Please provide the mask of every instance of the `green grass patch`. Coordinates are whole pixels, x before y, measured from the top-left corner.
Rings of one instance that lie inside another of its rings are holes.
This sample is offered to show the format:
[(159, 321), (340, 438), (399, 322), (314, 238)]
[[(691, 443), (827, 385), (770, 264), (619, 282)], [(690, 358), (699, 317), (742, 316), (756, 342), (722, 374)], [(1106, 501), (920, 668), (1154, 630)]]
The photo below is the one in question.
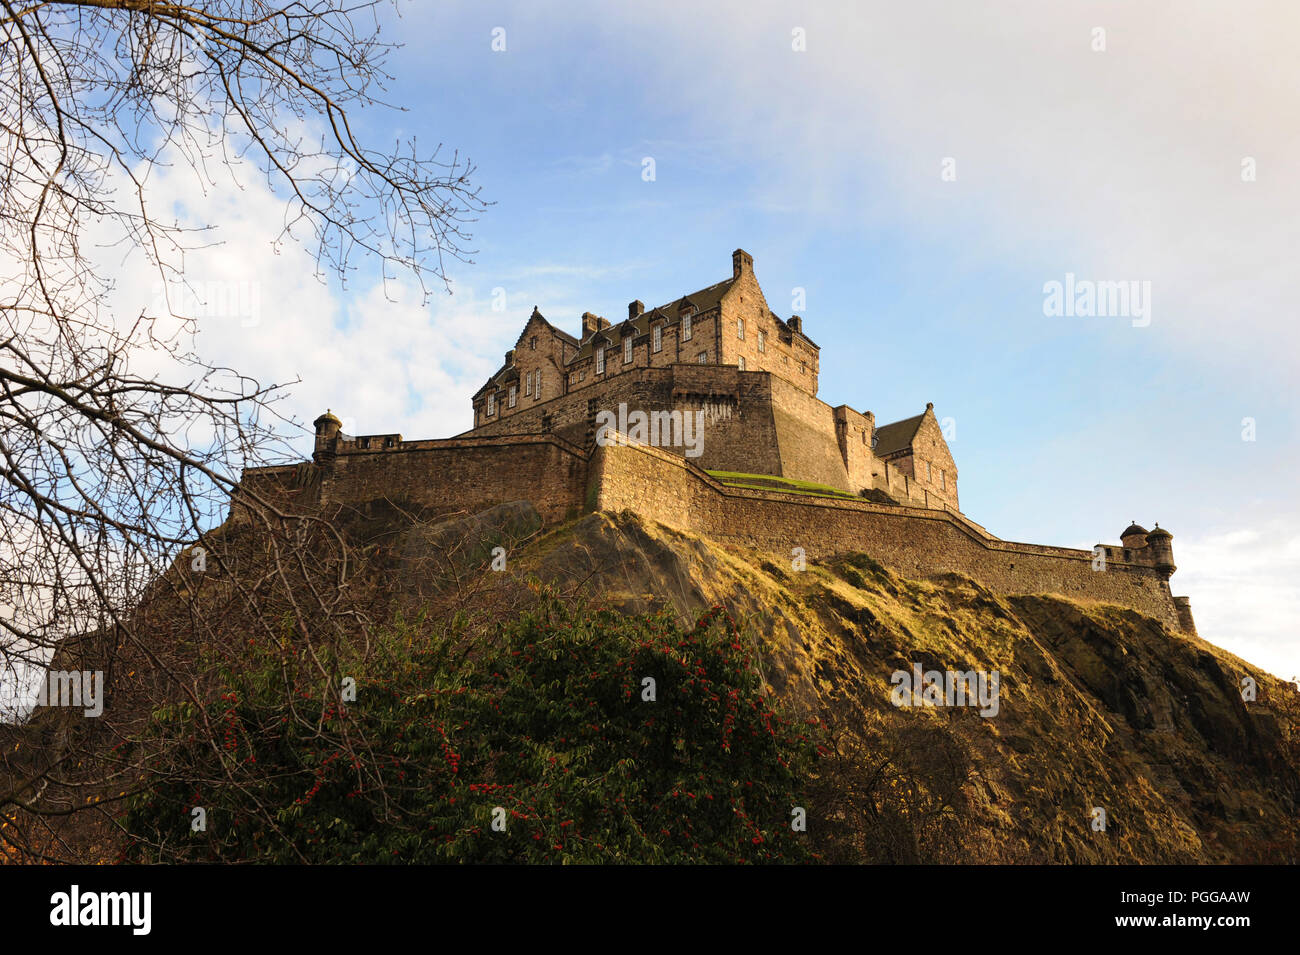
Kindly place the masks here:
[(711, 476), (728, 486), (741, 487), (763, 490), (776, 490), (784, 492), (853, 500), (859, 500), (858, 496), (843, 490), (819, 483), (786, 478), (778, 476), (725, 471), (705, 471)]

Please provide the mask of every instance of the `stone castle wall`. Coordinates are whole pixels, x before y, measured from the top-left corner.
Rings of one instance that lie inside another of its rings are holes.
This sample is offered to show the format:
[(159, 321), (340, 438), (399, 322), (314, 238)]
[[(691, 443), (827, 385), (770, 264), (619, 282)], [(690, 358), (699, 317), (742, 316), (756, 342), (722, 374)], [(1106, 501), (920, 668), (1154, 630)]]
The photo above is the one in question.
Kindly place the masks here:
[[(534, 435), (490, 439), (468, 438), (403, 442), (396, 436), (370, 437), (370, 447), (358, 447), (359, 439), (338, 442), (336, 451), (322, 456), (319, 464), (304, 463), (296, 466), (248, 469), (240, 484), (299, 511), (314, 507), (331, 514), (339, 508), (363, 508), (384, 502), (425, 520), (444, 514), (482, 511), (497, 504), (521, 500), (530, 500), (547, 523), (558, 523), (576, 516), (585, 506), (588, 457), (556, 436)], [(236, 523), (247, 518), (236, 505), (230, 515)], [(376, 437), (392, 438), (388, 444)]]
[[(334, 514), (351, 508), (364, 514), (375, 506), (392, 507), (426, 520), (448, 513), (481, 511), (500, 503), (530, 500), (548, 524), (560, 523), (588, 510), (632, 511), (644, 518), (718, 541), (756, 547), (789, 562), (795, 547), (811, 558), (863, 551), (910, 578), (952, 572), (968, 576), (998, 593), (1057, 593), (1070, 598), (1116, 604), (1145, 613), (1175, 630), (1195, 633), (1187, 600), (1171, 596), (1167, 574), (1138, 552), (1109, 546), (1104, 570), (1095, 570), (1093, 551), (1001, 541), (957, 512), (934, 507), (891, 505), (725, 486), (677, 453), (638, 445), (578, 446), (553, 434), (467, 437), (408, 442), (393, 434), (336, 440), (311, 463), (247, 470), (240, 487), (267, 496), (286, 509)], [(738, 382), (763, 383), (769, 376), (734, 373)], [(703, 401), (706, 396), (688, 397), (691, 381), (686, 377), (680, 399)], [(752, 425), (733, 430), (738, 441), (752, 434)], [(242, 520), (238, 494), (230, 518)], [(723, 406), (714, 394), (711, 407)]]
[(1109, 559), (1103, 571), (1094, 570), (1092, 551), (1001, 541), (952, 511), (835, 500), (724, 486), (675, 457), (644, 446), (597, 447), (591, 465), (592, 498), (597, 509), (614, 512), (629, 510), (663, 524), (723, 542), (737, 543), (769, 551), (788, 562), (796, 546), (812, 558), (864, 551), (906, 576), (919, 577), (948, 572), (965, 574), (997, 593), (1057, 593), (1070, 598), (1110, 603), (1138, 610), (1177, 630), (1187, 628), (1191, 613), (1176, 606), (1166, 577), (1149, 565)]

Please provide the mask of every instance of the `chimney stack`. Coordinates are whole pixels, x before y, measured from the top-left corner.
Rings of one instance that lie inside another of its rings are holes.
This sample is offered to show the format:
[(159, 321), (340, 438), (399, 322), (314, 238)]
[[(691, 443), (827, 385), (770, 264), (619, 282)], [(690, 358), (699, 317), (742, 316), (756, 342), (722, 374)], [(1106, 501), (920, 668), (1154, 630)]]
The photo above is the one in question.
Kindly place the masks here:
[(635, 300), (628, 304), (628, 316), (629, 320), (633, 320), (639, 317), (645, 312), (645, 304), (639, 300)]
[(505, 353), (505, 366), (509, 367), (513, 366), (515, 352), (513, 348)]
[(733, 267), (733, 279), (738, 279), (743, 273), (747, 272), (752, 275), (753, 269), (753, 257), (742, 249), (737, 249), (732, 253)]
[(788, 327), (794, 332), (802, 334), (802, 319), (798, 316), (791, 316), (787, 323)]

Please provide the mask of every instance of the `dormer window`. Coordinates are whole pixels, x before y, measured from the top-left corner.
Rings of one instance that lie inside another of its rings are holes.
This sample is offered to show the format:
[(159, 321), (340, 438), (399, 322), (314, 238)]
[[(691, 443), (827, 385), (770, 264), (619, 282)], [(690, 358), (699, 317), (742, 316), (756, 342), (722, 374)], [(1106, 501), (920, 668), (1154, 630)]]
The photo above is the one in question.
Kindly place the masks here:
[(633, 361), (633, 336), (629, 335), (624, 339), (623, 346), (623, 361), (625, 364)]
[(486, 414), (489, 416), (495, 415), (496, 407), (495, 393), (489, 393), (487, 397), (487, 409)]
[(517, 386), (513, 384), (509, 386), (508, 393), (508, 405), (511, 409), (516, 406), (517, 392)]
[(596, 348), (596, 375), (604, 374), (605, 370), (605, 350), (604, 346)]
[(656, 354), (662, 350), (662, 325), (654, 325), (652, 332), (652, 349)]
[(681, 335), (683, 340), (689, 340), (692, 336), (692, 313), (688, 311), (681, 315)]

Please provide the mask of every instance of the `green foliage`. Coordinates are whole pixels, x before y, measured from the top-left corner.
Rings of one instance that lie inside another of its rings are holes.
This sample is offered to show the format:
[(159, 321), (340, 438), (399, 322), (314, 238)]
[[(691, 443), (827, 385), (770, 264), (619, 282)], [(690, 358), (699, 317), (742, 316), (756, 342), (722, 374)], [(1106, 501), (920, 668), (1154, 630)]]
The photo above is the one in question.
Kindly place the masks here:
[[(810, 860), (809, 837), (789, 825), (817, 751), (810, 732), (772, 711), (737, 627), (719, 607), (685, 629), (666, 614), (635, 616), (571, 607), (544, 593), (538, 606), (488, 638), (473, 638), (454, 623), (440, 628), (401, 620), (371, 639), (368, 649), (309, 654), (289, 645), (251, 647), (242, 667), (225, 673), (226, 693), (204, 708), (175, 706), (155, 712), (153, 732), (167, 739), (171, 762), (157, 766), (159, 781), (132, 799), (123, 821), (133, 841), (124, 858), (135, 861), (382, 862), (765, 862)], [(340, 702), (339, 686), (347, 675), (357, 680), (356, 702)], [(191, 832), (191, 808), (206, 809), (207, 831)], [(655, 680), (655, 701), (643, 700), (643, 679)], [(494, 809), (506, 831), (493, 831)]]

